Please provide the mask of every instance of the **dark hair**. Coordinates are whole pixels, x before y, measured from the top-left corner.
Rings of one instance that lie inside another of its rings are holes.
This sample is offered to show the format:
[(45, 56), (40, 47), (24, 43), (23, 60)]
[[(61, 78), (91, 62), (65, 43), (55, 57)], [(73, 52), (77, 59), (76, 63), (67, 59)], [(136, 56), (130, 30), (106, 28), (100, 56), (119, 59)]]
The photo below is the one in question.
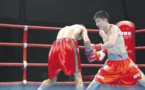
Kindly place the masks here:
[(97, 12), (96, 12), (93, 18), (95, 20), (98, 18), (104, 19), (108, 19), (109, 21), (109, 16), (107, 12), (102, 10), (101, 10)]

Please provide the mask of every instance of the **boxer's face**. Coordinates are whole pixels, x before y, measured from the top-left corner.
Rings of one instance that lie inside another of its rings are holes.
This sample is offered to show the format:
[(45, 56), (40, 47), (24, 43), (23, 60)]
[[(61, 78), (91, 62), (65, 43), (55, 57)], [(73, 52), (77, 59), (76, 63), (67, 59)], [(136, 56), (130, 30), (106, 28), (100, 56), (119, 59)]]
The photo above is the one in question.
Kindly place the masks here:
[(96, 22), (96, 26), (101, 30), (103, 30), (103, 28), (104, 28), (106, 24), (106, 20), (104, 19), (98, 18), (94, 21)]

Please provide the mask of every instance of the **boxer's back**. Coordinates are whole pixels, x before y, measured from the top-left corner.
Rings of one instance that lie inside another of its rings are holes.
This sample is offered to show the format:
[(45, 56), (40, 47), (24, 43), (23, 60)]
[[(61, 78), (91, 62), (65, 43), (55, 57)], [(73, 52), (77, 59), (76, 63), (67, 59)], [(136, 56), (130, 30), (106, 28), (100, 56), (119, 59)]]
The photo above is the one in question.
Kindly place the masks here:
[(83, 26), (79, 25), (73, 25), (71, 26), (66, 26), (59, 31), (57, 35), (57, 39), (63, 38), (67, 38), (67, 37), (75, 39), (77, 39), (81, 34)]

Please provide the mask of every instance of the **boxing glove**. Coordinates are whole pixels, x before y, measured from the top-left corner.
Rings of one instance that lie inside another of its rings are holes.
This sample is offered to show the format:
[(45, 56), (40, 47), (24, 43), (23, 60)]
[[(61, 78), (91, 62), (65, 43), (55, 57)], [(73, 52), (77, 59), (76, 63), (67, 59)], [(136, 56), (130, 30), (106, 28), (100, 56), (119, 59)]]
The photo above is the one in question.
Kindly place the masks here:
[(97, 55), (96, 59), (98, 62), (102, 62), (104, 59), (107, 53), (107, 50), (105, 48), (104, 50), (98, 51), (98, 55)]
[(94, 62), (95, 61), (102, 62), (104, 59), (107, 53), (107, 52), (106, 48), (105, 50), (98, 51), (94, 49), (89, 49), (91, 50), (87, 50), (85, 51), (89, 62)]
[(102, 50), (103, 49), (102, 44), (102, 43), (98, 44), (92, 44), (92, 48), (98, 51)]

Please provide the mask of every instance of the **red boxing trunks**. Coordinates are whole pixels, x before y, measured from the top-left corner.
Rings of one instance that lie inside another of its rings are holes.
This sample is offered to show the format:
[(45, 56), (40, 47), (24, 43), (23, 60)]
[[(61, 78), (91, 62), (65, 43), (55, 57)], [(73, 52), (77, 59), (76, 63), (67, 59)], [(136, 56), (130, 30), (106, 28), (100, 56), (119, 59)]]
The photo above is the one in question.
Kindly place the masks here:
[(128, 59), (128, 55), (125, 53), (121, 55), (109, 55), (108, 53), (108, 59), (103, 67), (102, 66), (98, 72), (95, 77), (95, 81), (96, 81), (106, 84), (113, 86), (126, 86), (135, 85), (137, 84), (137, 80), (141, 79), (141, 74), (138, 67), (135, 64), (129, 57)]
[(48, 66), (49, 78), (51, 79), (57, 75), (57, 74), (60, 70), (65, 71), (63, 72), (67, 75), (71, 75), (77, 72), (81, 72), (81, 67), (80, 56), (79, 51), (78, 44), (76, 40), (71, 38), (61, 38), (63, 39), (59, 39), (55, 41), (54, 42), (50, 50), (48, 60)]

